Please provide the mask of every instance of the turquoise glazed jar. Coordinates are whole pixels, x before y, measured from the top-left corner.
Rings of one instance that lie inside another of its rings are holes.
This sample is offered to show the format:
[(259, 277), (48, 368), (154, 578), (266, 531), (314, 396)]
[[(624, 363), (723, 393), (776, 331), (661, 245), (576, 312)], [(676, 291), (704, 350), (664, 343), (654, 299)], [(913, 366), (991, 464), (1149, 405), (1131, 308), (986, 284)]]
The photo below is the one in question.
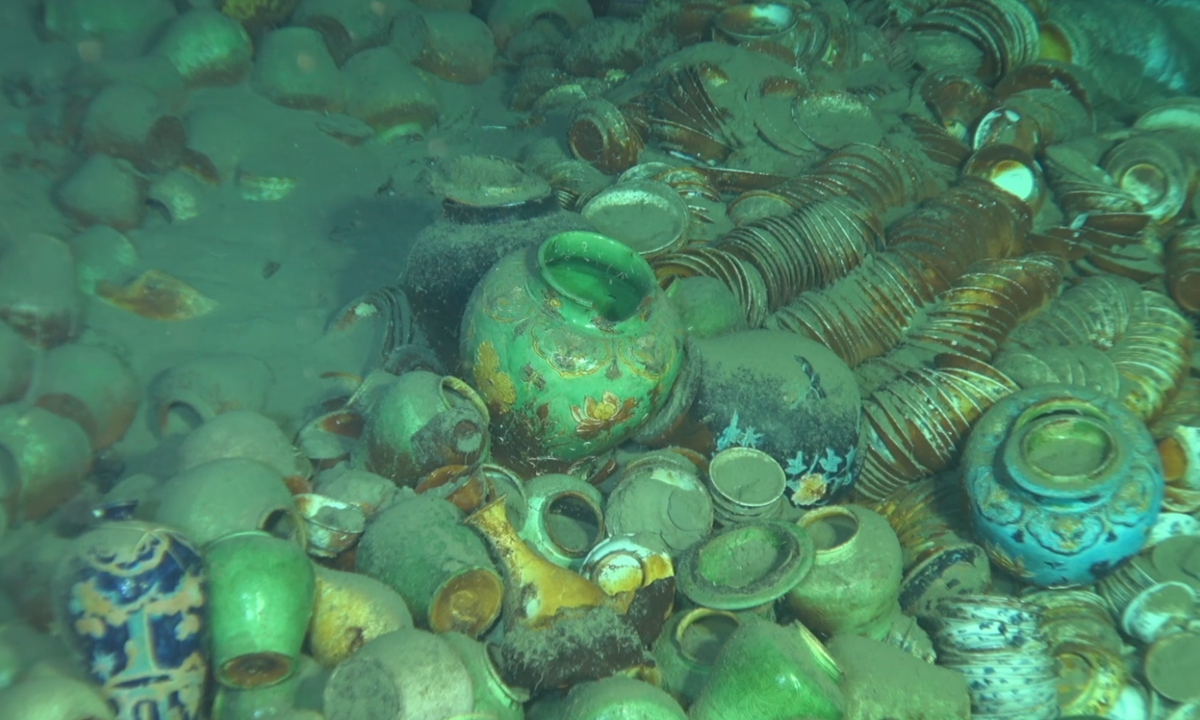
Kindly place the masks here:
[(104, 522), (77, 538), (59, 565), (55, 580), (56, 609), (61, 630), (93, 680), (99, 684), (118, 718), (176, 718), (180, 720), (200, 720), (207, 691), (205, 567), (199, 554), (186, 538), (160, 525), (133, 521), (134, 502), (102, 507), (96, 513)]
[(1051, 384), (1020, 391), (996, 403), (975, 425), (963, 454), (964, 479), (977, 535), (993, 562), (1024, 581), (1046, 588), (1094, 583), (1143, 548), (1162, 504), (1164, 492), (1163, 468), (1154, 442), (1143, 422), (1113, 397), (1083, 387)]
[(633, 249), (606, 236), (585, 232), (567, 232), (552, 236), (536, 248), (512, 254), (500, 260), (477, 285), (464, 314), (461, 338), (461, 357), (467, 372), (491, 410), (496, 455), (511, 466), (550, 472), (580, 458), (610, 449), (633, 435), (646, 420), (663, 407), (682, 364), (684, 331), (681, 321), (664, 296), (648, 263)]

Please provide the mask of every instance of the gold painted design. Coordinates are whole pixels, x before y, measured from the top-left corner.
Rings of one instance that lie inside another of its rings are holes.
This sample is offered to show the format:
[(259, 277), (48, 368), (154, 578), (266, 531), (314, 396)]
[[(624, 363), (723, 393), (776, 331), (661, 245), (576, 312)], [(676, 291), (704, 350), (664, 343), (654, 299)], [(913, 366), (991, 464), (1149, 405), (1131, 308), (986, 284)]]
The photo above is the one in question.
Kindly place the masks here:
[(665, 339), (657, 333), (651, 332), (618, 346), (619, 356), (628, 369), (638, 376), (657, 382), (674, 363), (679, 350), (677, 343), (669, 339)]
[(1015, 558), (1009, 555), (995, 543), (989, 541), (985, 541), (984, 546), (993, 563), (1012, 575), (1021, 579), (1031, 579), (1035, 574), (1026, 568), (1024, 558), (1019, 557)]
[(516, 323), (529, 315), (528, 296), (526, 289), (517, 283), (498, 283), (484, 289), (484, 295), (481, 299), (481, 307), (488, 316), (499, 322), (507, 324)]
[(631, 419), (638, 402), (638, 398), (630, 397), (622, 401), (610, 391), (605, 391), (599, 401), (590, 396), (585, 397), (584, 406), (571, 405), (571, 414), (577, 424), (575, 433), (581, 438), (589, 440), (611, 431), (614, 427)]
[(613, 356), (612, 342), (606, 339), (599, 339), (580, 334), (562, 323), (550, 321), (537, 323), (531, 330), (532, 347), (539, 357), (543, 358), (552, 371), (565, 378), (575, 378), (595, 374), (610, 364)]
[(501, 412), (508, 412), (515, 405), (517, 394), (515, 384), (509, 375), (501, 369), (499, 355), (493, 343), (485, 340), (478, 346), (473, 371), (475, 384), (482, 395)]

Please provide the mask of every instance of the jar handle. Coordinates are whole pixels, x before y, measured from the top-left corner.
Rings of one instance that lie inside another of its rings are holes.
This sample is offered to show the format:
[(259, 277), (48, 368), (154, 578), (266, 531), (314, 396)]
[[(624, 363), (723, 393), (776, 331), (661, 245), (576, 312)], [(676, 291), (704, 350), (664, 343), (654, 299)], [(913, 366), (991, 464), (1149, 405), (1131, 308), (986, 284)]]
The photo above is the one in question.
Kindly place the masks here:
[(483, 447), (477, 460), (468, 467), (472, 473), (488, 460), (490, 449), (490, 414), (486, 404), (474, 388), (458, 377), (448, 375), (441, 378), (441, 389), (444, 402), (447, 389), (464, 397), (475, 407), (482, 417), (484, 425), (483, 442)]

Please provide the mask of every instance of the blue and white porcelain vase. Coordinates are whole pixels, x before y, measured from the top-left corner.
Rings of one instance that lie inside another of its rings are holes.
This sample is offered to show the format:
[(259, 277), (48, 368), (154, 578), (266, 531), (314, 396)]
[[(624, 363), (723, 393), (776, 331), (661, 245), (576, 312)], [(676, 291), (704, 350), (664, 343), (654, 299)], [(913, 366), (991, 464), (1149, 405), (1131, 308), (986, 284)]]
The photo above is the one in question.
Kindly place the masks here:
[(1093, 583), (1142, 549), (1163, 503), (1164, 488), (1163, 468), (1156, 446), (1144, 423), (1115, 398), (1083, 387), (1051, 384), (1022, 390), (996, 403), (974, 426), (962, 458), (963, 477), (978, 540), (995, 564), (1028, 583), (1046, 588)]
[(57, 569), (54, 598), (60, 628), (90, 676), (99, 684), (120, 720), (198, 720), (204, 716), (208, 668), (205, 631), (206, 585), (202, 557), (185, 537), (163, 526), (132, 520), (133, 503), (101, 507), (95, 514), (104, 521), (78, 538)]

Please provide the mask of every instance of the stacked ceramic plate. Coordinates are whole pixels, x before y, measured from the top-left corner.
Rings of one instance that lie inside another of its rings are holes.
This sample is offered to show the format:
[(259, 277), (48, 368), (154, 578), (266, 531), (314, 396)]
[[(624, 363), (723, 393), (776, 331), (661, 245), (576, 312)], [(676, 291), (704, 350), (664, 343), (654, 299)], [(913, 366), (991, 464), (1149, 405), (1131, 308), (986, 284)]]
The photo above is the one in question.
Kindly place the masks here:
[(933, 639), (941, 665), (959, 670), (966, 676), (972, 701), (972, 719), (977, 720), (1049, 720), (1059, 716), (1056, 685), (1057, 666), (1039, 629), (1038, 609), (1013, 598), (977, 595), (942, 600), (936, 607)]

